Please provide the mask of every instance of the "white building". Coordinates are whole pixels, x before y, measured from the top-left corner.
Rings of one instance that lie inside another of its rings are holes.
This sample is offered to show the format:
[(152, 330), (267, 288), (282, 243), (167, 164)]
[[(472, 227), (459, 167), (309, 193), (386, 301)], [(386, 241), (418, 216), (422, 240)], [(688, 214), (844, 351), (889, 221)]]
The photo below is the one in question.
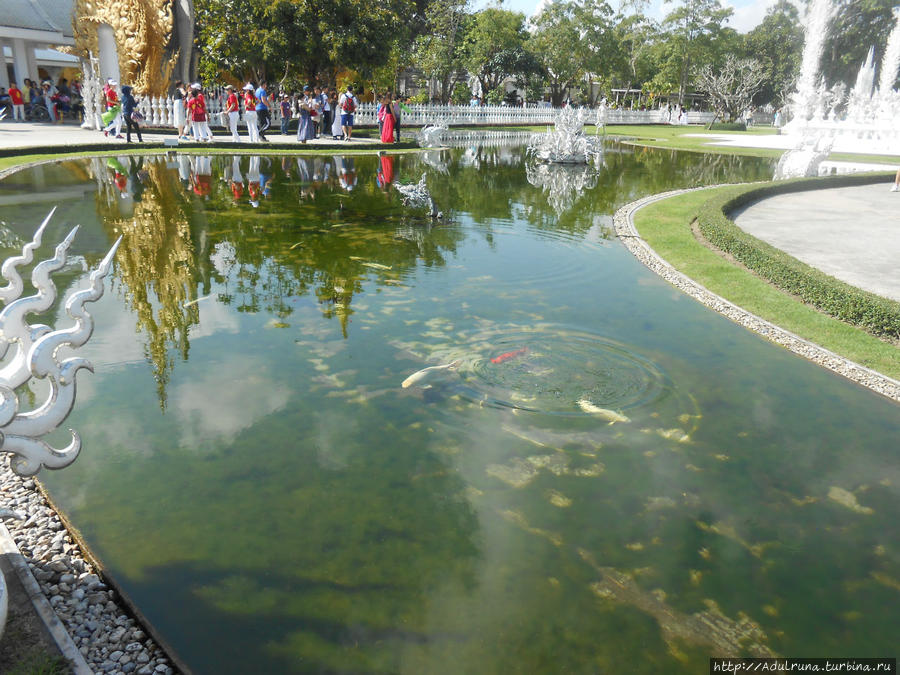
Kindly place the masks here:
[(3, 62), (0, 72), (0, 87), (8, 88), (10, 81), (16, 81), (21, 86), (25, 78), (36, 79), (50, 79), (55, 83), (65, 68), (80, 68), (80, 60), (75, 56), (59, 52), (50, 48), (54, 46), (74, 46), (73, 23), (73, 0), (0, 0), (0, 52)]

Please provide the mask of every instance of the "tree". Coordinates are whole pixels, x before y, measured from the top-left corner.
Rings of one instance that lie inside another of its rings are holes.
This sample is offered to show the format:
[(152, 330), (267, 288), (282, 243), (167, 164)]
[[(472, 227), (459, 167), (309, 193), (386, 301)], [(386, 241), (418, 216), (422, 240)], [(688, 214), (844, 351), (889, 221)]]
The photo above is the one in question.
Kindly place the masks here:
[(835, 10), (825, 48), (826, 54), (822, 68), (822, 72), (829, 85), (842, 81), (852, 86), (855, 81), (858, 70), (865, 59), (870, 46), (874, 46), (876, 51), (876, 59), (880, 59), (888, 36), (895, 22), (891, 9), (897, 4), (895, 0), (834, 0)]
[(804, 35), (797, 8), (788, 0), (780, 0), (770, 8), (760, 25), (746, 34), (744, 50), (748, 55), (760, 61), (763, 71), (763, 82), (754, 99), (754, 103), (761, 104), (773, 102), (780, 107), (786, 102), (787, 95), (794, 89), (799, 68), (804, 39)]
[(551, 98), (554, 105), (559, 105), (565, 93), (583, 76), (609, 70), (617, 53), (615, 35), (610, 19), (613, 11), (604, 0), (558, 0), (545, 6), (531, 21), (533, 33), (529, 41), (529, 49), (536, 55), (551, 91)]
[(764, 78), (764, 71), (760, 62), (753, 59), (741, 59), (729, 54), (721, 68), (705, 65), (697, 70), (697, 83), (700, 90), (707, 93), (715, 109), (717, 117), (726, 121), (733, 121), (736, 116), (748, 108), (753, 97), (759, 89)]
[(614, 71), (626, 90), (630, 89), (635, 85), (651, 80), (656, 70), (654, 61), (652, 57), (652, 46), (659, 40), (659, 27), (642, 14), (634, 14), (629, 16), (619, 16), (615, 27), (617, 40), (619, 47), (618, 51), (620, 58), (619, 68)]
[(375, 70), (391, 60), (391, 42), (384, 39), (387, 34), (400, 43), (409, 38), (407, 24), (401, 17), (414, 15), (414, 4), (409, 0), (389, 0), (371, 4), (358, 0), (195, 0), (202, 73), (212, 79), (221, 71), (243, 78), (286, 80), (290, 74), (298, 74), (311, 82), (339, 67), (353, 68), (366, 78), (371, 78)]
[(432, 80), (438, 81), (440, 103), (447, 104), (455, 88), (459, 74), (463, 68), (463, 45), (468, 16), (466, 11), (468, 0), (435, 0), (426, 9), (426, 28), (424, 33), (417, 38), (414, 49), (414, 62)]
[(518, 69), (531, 65), (524, 49), (526, 34), (524, 26), (525, 18), (523, 14), (494, 7), (489, 7), (473, 15), (465, 39), (463, 64), (468, 71), (477, 78), (481, 86), (483, 96), (486, 96), (505, 79), (519, 73)]
[(719, 0), (677, 0), (680, 4), (664, 18), (663, 25), (665, 30), (661, 63), (660, 82), (677, 86), (679, 97), (679, 104), (683, 105), (685, 94), (690, 83), (690, 78), (696, 67), (712, 60), (715, 44), (725, 31), (724, 23), (733, 13), (731, 9), (723, 7)]

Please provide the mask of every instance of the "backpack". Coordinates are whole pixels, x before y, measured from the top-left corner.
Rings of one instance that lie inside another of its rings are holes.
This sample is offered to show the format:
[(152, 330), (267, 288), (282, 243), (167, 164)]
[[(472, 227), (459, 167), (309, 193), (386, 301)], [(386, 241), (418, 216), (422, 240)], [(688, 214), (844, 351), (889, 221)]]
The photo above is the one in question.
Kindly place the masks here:
[(351, 114), (355, 112), (356, 104), (353, 96), (346, 96), (345, 94), (344, 101), (342, 107), (343, 112), (347, 114)]

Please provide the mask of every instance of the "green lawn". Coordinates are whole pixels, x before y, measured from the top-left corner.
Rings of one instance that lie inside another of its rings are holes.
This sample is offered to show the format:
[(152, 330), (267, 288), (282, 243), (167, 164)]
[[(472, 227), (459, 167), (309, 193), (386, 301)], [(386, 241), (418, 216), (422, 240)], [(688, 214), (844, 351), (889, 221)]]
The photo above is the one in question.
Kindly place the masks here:
[(702, 204), (714, 194), (714, 190), (723, 190), (729, 188), (716, 188), (685, 194), (653, 203), (635, 213), (635, 225), (641, 235), (655, 251), (677, 269), (715, 293), (769, 321), (851, 360), (896, 379), (900, 379), (900, 348), (880, 340), (860, 329), (823, 314), (781, 291), (742, 267), (728, 261), (696, 240), (690, 226)]

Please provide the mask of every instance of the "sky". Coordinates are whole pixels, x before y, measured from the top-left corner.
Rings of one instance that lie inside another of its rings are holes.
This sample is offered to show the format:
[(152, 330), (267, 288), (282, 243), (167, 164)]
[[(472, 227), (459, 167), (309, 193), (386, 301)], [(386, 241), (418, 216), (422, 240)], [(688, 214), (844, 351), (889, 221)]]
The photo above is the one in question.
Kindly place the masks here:
[[(776, 0), (722, 0), (722, 5), (733, 8), (733, 14), (729, 22), (730, 26), (739, 32), (744, 33), (750, 31), (762, 21), (768, 7), (774, 4)], [(502, 6), (506, 9), (521, 12), (530, 17), (539, 5), (549, 0), (504, 0)], [(654, 19), (660, 20), (676, 7), (672, 1), (665, 5), (662, 0), (650, 0), (650, 4), (645, 14)], [(495, 0), (474, 0), (474, 9), (479, 9), (495, 3)], [(608, 0), (615, 11), (619, 9), (619, 0)]]

